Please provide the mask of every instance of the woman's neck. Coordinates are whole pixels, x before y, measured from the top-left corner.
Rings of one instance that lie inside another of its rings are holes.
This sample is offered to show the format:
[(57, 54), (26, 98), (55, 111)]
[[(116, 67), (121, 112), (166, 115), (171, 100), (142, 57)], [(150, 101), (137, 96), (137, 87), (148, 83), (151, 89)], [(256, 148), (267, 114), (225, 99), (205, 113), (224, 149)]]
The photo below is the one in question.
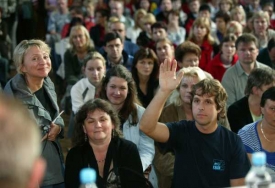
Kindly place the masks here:
[(169, 31), (177, 31), (179, 27), (179, 25), (177, 23), (171, 22), (167, 25), (169, 26), (167, 27)]
[(111, 135), (110, 138), (106, 138), (105, 140), (95, 141), (93, 141), (89, 140), (89, 144), (92, 146), (94, 153), (100, 154), (105, 153), (107, 152), (109, 145), (111, 141)]
[(150, 76), (146, 76), (138, 74), (139, 82), (140, 83), (146, 83), (147, 84), (150, 78)]
[(25, 78), (26, 82), (28, 87), (31, 91), (33, 93), (37, 91), (42, 88), (43, 84), (44, 78), (31, 77), (26, 75)]
[(196, 38), (194, 39), (196, 44), (200, 46), (202, 45), (204, 40), (202, 39), (204, 38)]
[(223, 54), (221, 54), (221, 60), (224, 65), (230, 65), (232, 61), (233, 57), (232, 55), (232, 57), (228, 56), (226, 56)]

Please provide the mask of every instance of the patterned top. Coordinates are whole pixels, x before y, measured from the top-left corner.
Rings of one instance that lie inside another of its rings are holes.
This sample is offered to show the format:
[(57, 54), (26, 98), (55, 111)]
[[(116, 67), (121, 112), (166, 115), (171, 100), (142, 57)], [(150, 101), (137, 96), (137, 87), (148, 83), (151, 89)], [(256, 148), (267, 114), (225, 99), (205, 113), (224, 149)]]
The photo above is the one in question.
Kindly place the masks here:
[(262, 151), (266, 153), (267, 159), (266, 168), (267, 166), (268, 170), (272, 177), (272, 182), (275, 182), (275, 152), (269, 152), (262, 148), (262, 147), (258, 133), (257, 129), (257, 125), (259, 121), (255, 122), (254, 122), (245, 126), (241, 129), (239, 130), (238, 134), (241, 138), (247, 152), (247, 153), (251, 154), (255, 152)]

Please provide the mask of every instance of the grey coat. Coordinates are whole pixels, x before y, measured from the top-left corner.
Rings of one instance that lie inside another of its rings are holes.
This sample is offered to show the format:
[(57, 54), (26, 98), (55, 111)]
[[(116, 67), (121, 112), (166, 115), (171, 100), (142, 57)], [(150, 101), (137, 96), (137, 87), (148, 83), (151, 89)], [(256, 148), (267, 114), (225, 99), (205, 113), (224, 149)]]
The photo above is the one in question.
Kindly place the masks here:
[[(16, 98), (22, 101), (27, 107), (29, 111), (36, 121), (38, 126), (40, 126), (42, 137), (45, 134), (41, 127), (49, 127), (53, 120), (50, 115), (50, 114), (43, 106), (34, 94), (29, 89), (22, 74), (17, 74), (7, 83), (4, 89), (4, 93), (8, 95)], [(60, 147), (59, 138), (64, 138), (64, 129), (63, 131), (64, 124), (63, 120), (60, 116), (56, 121), (55, 124), (59, 125), (63, 129), (58, 136), (55, 141), (43, 141), (42, 144), (43, 152), (42, 150), (42, 155), (46, 160), (48, 165), (46, 174), (44, 180), (43, 185), (49, 185), (64, 182), (63, 178), (62, 173), (55, 174), (54, 171), (61, 171), (61, 164), (63, 164), (63, 154)], [(43, 86), (50, 99), (52, 103), (53, 108), (56, 110), (55, 117), (59, 115), (59, 108), (57, 102), (57, 98), (55, 90), (54, 85), (50, 78), (46, 77), (44, 80)], [(57, 166), (57, 170), (55, 170), (55, 166)]]

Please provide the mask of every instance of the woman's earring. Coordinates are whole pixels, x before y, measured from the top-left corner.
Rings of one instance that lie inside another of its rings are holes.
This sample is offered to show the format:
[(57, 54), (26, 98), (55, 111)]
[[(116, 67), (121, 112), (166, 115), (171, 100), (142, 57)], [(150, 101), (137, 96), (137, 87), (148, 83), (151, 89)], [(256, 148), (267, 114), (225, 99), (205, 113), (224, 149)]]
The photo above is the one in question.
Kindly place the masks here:
[(87, 135), (86, 132), (84, 138), (85, 142), (87, 142), (88, 138), (87, 139)]
[(112, 138), (116, 137), (115, 136), (115, 132), (113, 128), (112, 130)]

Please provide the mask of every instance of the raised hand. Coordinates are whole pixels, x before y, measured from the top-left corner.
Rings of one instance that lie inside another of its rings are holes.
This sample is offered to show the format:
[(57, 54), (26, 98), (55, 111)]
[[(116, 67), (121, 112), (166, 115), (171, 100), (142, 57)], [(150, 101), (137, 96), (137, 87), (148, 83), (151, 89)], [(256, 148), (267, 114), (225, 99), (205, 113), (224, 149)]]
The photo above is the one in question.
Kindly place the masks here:
[(176, 60), (165, 59), (163, 63), (160, 66), (159, 82), (160, 88), (163, 91), (168, 92), (166, 91), (170, 92), (177, 88), (182, 78), (183, 74), (181, 71), (177, 76), (176, 72), (177, 64)]

